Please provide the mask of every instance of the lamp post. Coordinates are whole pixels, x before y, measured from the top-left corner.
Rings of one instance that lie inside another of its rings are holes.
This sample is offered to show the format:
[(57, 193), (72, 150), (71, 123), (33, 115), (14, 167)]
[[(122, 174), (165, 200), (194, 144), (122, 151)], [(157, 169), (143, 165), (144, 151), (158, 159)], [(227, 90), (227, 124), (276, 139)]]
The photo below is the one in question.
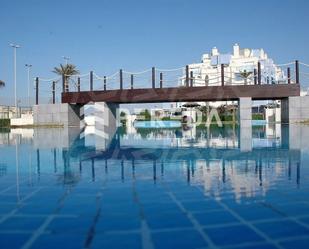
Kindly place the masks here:
[(70, 57), (64, 56), (61, 57), (65, 60), (66, 65), (68, 65), (68, 60), (70, 60)]
[(16, 72), (17, 70), (16, 63), (17, 65), (16, 60), (16, 56), (17, 48), (20, 48), (20, 46), (16, 44), (11, 44), (9, 45), (13, 48), (14, 52), (14, 91), (15, 107), (17, 112), (17, 72)]
[(28, 86), (26, 87), (28, 87), (27, 92), (28, 90), (28, 105), (30, 108), (30, 72), (32, 65), (30, 64), (25, 64), (25, 65), (27, 68), (27, 74), (28, 80), (27, 78), (28, 82), (27, 81)]

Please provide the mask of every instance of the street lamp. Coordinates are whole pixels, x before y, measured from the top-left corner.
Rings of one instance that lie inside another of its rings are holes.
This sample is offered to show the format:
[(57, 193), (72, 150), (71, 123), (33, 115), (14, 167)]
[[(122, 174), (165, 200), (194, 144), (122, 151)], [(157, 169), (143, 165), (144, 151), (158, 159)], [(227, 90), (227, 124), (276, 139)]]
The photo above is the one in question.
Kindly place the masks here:
[(20, 48), (20, 46), (16, 44), (12, 44), (11, 42), (10, 46), (14, 49), (14, 90), (15, 104), (16, 112), (17, 110), (17, 74), (16, 70), (17, 72), (16, 63), (16, 54), (17, 48)]
[(61, 57), (65, 60), (66, 66), (68, 64), (68, 60), (70, 60), (70, 57), (64, 56)]
[(28, 83), (28, 90), (27, 88), (28, 92), (28, 105), (30, 108), (30, 70), (32, 66), (31, 64), (25, 64), (25, 65), (27, 68)]

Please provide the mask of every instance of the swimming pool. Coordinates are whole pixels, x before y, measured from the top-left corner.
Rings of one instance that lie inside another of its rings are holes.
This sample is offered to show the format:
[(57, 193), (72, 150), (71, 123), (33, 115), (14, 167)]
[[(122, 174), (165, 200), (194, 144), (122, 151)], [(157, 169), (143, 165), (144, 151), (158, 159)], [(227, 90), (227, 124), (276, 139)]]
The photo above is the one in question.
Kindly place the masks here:
[(135, 121), (134, 123), (134, 127), (137, 128), (177, 128), (181, 127), (181, 122), (179, 121), (164, 121), (160, 120), (156, 121), (152, 120), (153, 121)]
[(80, 134), (62, 129), (48, 129), (0, 131), (0, 248), (165, 248), (302, 248), (307, 248), (309, 243), (309, 145), (308, 141), (309, 128), (305, 126), (289, 126), (267, 125), (252, 128), (251, 147), (242, 152), (243, 143), (248, 144), (247, 137), (243, 139), (238, 128), (233, 126), (202, 128), (193, 127), (187, 131), (181, 128), (161, 129), (146, 128), (140, 129), (120, 129), (105, 147), (101, 146), (99, 138), (90, 140), (87, 133)]

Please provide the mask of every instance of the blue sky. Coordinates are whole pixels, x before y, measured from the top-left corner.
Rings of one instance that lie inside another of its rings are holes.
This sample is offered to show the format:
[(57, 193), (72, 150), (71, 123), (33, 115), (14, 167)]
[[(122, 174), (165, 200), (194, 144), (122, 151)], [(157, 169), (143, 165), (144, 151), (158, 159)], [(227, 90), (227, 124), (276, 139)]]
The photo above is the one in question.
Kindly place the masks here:
[(18, 98), (26, 97), (26, 88), (27, 76), (24, 64), (29, 63), (33, 64), (32, 76), (53, 77), (51, 71), (53, 67), (63, 62), (62, 55), (70, 56), (71, 62), (77, 65), (81, 72), (87, 72), (93, 69), (101, 75), (113, 73), (120, 68), (132, 71), (137, 71), (154, 66), (162, 68), (174, 68), (190, 63), (199, 61), (202, 54), (209, 51), (213, 46), (217, 46), (221, 52), (228, 52), (232, 50), (232, 45), (237, 42), (241, 47), (262, 48), (278, 63), (283, 63), (298, 59), (309, 64), (309, 34), (306, 29), (309, 24), (309, 1), (305, 0), (266, 0), (255, 1), (237, 0), (208, 1), (198, 0), (164, 0), (148, 1), (112, 0), (108, 1), (90, 0), (0, 0), (1, 15), (0, 24), (0, 78), (6, 82), (6, 87), (0, 90), (0, 102), (7, 102), (11, 95), (13, 100), (13, 51), (8, 45), (12, 42), (23, 46), (18, 51)]

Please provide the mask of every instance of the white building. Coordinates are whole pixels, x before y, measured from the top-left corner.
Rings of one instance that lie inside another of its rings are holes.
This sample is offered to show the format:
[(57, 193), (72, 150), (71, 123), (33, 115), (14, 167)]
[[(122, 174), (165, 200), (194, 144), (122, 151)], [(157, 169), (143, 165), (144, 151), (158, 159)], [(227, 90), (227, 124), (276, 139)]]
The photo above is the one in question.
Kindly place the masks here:
[[(282, 83), (286, 82), (287, 78), (284, 71), (273, 63), (275, 62), (265, 53), (263, 49), (249, 49), (247, 48), (241, 49), (237, 43), (233, 47), (233, 53), (220, 54), (219, 50), (215, 46), (212, 50), (210, 54), (203, 54), (201, 63), (189, 64), (189, 71), (193, 73), (193, 86), (221, 85), (221, 63), (224, 67), (225, 85), (250, 84), (254, 84), (254, 69), (256, 69), (259, 61), (261, 65), (261, 81), (263, 84)], [(185, 84), (184, 79), (181, 84)]]

